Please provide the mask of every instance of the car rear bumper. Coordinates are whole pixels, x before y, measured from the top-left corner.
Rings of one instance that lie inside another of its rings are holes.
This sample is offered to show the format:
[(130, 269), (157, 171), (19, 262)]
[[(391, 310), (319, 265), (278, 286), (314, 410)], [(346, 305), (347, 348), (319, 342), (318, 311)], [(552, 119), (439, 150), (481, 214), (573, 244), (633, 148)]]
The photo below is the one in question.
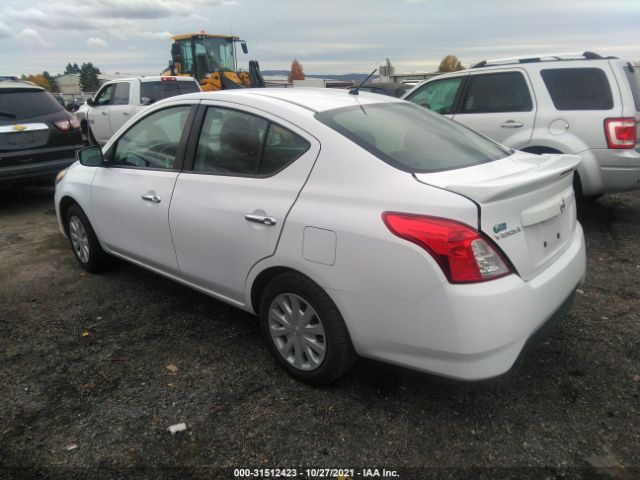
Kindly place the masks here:
[(63, 158), (59, 158), (54, 160), (36, 161), (19, 165), (0, 166), (0, 182), (7, 182), (29, 178), (49, 176), (53, 176), (76, 161), (75, 155), (70, 155)]
[(582, 228), (578, 225), (569, 248), (548, 268), (532, 279), (525, 282), (515, 274), (493, 281), (470, 285), (457, 285), (445, 284), (417, 303), (398, 302), (374, 297), (364, 297), (349, 292), (330, 290), (330, 294), (343, 313), (355, 347), (360, 355), (427, 372), (464, 380), (478, 380), (493, 377), (508, 371), (532, 337), (542, 334), (545, 325), (556, 323), (566, 314), (576, 289), (584, 277), (586, 266), (585, 246)]
[(583, 160), (583, 166), (586, 170), (586, 178), (583, 182), (584, 194), (588, 196), (627, 191), (640, 189), (640, 151), (636, 149), (592, 149), (579, 153)]

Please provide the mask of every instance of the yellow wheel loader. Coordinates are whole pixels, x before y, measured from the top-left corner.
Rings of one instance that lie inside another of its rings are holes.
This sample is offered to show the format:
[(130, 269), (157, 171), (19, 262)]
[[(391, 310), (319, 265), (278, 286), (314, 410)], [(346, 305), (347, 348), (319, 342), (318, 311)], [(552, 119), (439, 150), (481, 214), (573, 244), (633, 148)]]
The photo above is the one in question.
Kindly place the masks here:
[(246, 42), (237, 36), (200, 33), (177, 35), (172, 37), (171, 58), (168, 68), (163, 72), (163, 76), (191, 76), (198, 80), (203, 91), (212, 91), (237, 88), (264, 87), (265, 85), (257, 61), (249, 61), (249, 71), (237, 71), (236, 43), (240, 43), (243, 53), (248, 53)]

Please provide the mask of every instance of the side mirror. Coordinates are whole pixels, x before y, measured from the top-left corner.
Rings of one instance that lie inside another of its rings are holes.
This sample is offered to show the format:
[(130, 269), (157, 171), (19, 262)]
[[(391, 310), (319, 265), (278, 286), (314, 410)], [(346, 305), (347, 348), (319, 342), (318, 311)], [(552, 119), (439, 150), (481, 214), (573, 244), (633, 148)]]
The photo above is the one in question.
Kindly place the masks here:
[(86, 100), (87, 105), (91, 106), (91, 107), (95, 106), (95, 103), (93, 99), (94, 98), (90, 98)]
[(84, 166), (92, 167), (96, 167), (101, 166), (104, 162), (104, 158), (103, 153), (101, 147), (97, 146), (90, 146), (77, 151), (76, 155), (79, 162)]
[(241, 44), (242, 51), (246, 54), (248, 53), (248, 48), (246, 42), (242, 41)]

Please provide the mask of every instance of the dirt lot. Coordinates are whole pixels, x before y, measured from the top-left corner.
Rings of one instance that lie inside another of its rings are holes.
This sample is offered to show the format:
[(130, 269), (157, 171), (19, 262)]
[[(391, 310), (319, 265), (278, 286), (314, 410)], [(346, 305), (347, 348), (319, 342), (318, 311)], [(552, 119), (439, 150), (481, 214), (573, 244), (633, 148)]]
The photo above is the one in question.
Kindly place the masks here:
[[(57, 230), (50, 189), (18, 188), (0, 192), (0, 477), (89, 478), (161, 477), (233, 478), (233, 467), (441, 467), (434, 469), (403, 471), (401, 479), (428, 476), (490, 476), (497, 474), (591, 478), (595, 466), (603, 477), (638, 478), (640, 461), (640, 194), (612, 195), (592, 204), (584, 222), (588, 246), (588, 278), (567, 318), (544, 343), (526, 354), (506, 376), (479, 383), (464, 383), (361, 360), (348, 377), (329, 389), (310, 388), (289, 378), (275, 364), (260, 337), (254, 317), (136, 267), (118, 261), (105, 275), (84, 274), (75, 262), (69, 246)], [(170, 436), (167, 426), (186, 421), (189, 431)], [(511, 470), (504, 467), (538, 467), (533, 470)], [(174, 374), (165, 367), (171, 364), (179, 369)]]

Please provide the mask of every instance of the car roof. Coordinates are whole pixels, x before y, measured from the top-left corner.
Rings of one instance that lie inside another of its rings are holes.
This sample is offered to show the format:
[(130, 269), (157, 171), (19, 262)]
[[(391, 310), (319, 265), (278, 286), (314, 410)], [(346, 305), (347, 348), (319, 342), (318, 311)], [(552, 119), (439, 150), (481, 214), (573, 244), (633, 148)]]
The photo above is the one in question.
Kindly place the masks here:
[(239, 89), (210, 92), (204, 92), (182, 95), (181, 99), (190, 100), (219, 99), (225, 101), (243, 101), (249, 103), (254, 99), (274, 100), (293, 105), (315, 112), (320, 112), (344, 107), (373, 104), (396, 102), (401, 102), (398, 98), (360, 91), (358, 95), (349, 94), (349, 90), (341, 89), (319, 88), (254, 88), (252, 89)]
[(14, 90), (18, 89), (31, 90), (45, 90), (45, 89), (32, 82), (28, 81), (18, 80), (5, 80), (0, 82), (0, 89), (9, 89)]

